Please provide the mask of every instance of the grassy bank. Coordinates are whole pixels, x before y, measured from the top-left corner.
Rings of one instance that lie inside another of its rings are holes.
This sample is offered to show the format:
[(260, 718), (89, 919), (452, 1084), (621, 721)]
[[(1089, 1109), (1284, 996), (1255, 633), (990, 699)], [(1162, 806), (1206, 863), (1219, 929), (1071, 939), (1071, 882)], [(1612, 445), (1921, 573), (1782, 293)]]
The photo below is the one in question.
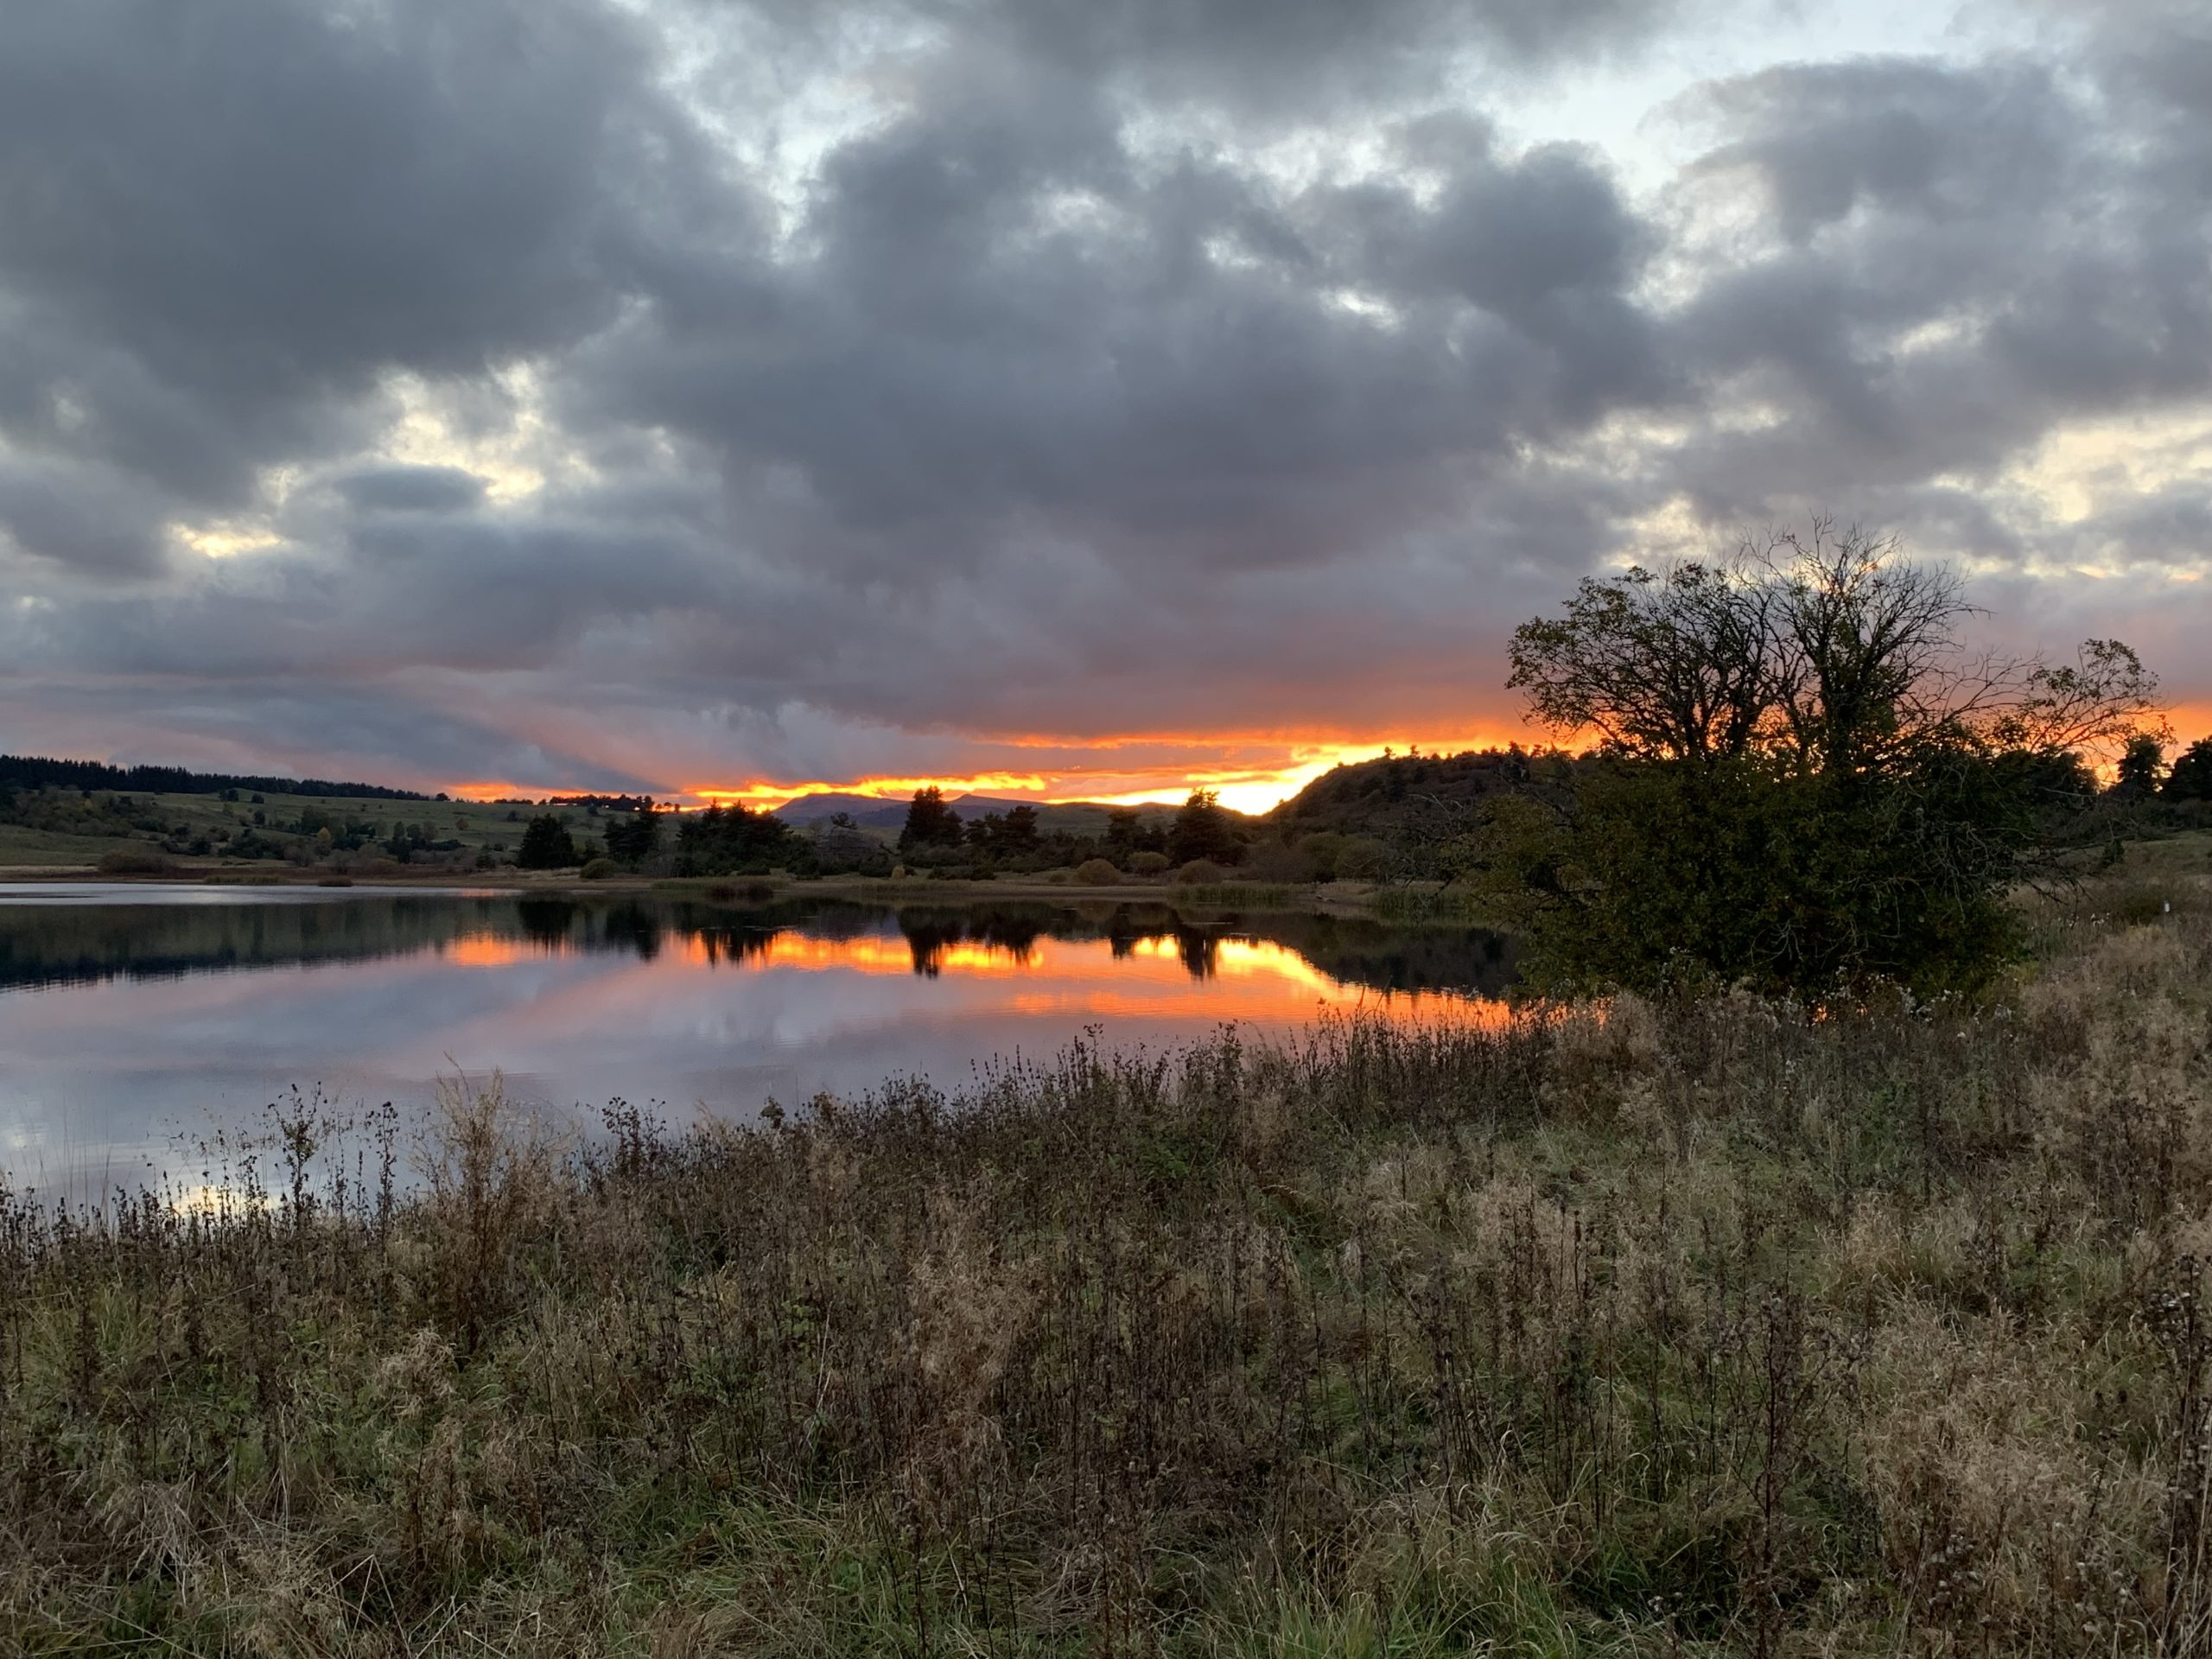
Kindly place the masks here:
[(1502, 1029), (1326, 1027), (1292, 1050), (1219, 1044), (1164, 1059), (1077, 1050), (1047, 1068), (994, 1073), (956, 1103), (911, 1086), (766, 1128), (670, 1135), (623, 1109), (593, 1147), (550, 1146), (492, 1100), (459, 1100), (423, 1138), (371, 1122), (341, 1142), (305, 1115), (257, 1167), (262, 1193), (219, 1205), (119, 1205), (93, 1222), (11, 1206), (0, 1219), (0, 1648), (155, 1654), (1567, 1654), (2201, 1652), (2211, 1630), (2212, 887), (2196, 845), (2041, 917), (2048, 960), (1987, 1008), (1835, 1008), (1819, 1019), (1745, 998), (1535, 1013)]

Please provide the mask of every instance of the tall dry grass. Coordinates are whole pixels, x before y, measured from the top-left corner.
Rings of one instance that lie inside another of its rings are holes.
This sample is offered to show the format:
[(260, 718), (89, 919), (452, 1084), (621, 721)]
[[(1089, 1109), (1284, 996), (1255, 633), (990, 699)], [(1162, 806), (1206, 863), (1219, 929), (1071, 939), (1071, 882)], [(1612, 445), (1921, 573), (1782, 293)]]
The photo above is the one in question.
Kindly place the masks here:
[(2043, 914), (2049, 961), (1986, 1006), (1796, 1008), (1745, 997), (1532, 1011), (1503, 1028), (1326, 1024), (1288, 1047), (1219, 1041), (1167, 1058), (1076, 1046), (1050, 1065), (1001, 1067), (957, 1100), (912, 1084), (769, 1125), (671, 1130), (619, 1103), (590, 1144), (549, 1142), (487, 1092), (456, 1096), (424, 1135), (296, 1107), (231, 1190), (188, 1205), (149, 1193), (92, 1211), (0, 1206), (0, 1649), (284, 1655), (551, 1654), (2191, 1654), (2211, 1641), (2212, 882), (2177, 865)]

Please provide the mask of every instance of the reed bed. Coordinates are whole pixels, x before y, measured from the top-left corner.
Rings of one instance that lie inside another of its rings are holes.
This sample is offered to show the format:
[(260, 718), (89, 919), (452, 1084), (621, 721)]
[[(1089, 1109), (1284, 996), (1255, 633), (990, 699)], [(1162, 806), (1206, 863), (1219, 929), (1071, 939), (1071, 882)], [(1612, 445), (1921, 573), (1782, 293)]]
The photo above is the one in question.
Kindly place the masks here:
[(1535, 1009), (1489, 1026), (1325, 1023), (1299, 1043), (1132, 1055), (1085, 1042), (1045, 1065), (995, 1068), (954, 1098), (912, 1082), (750, 1125), (666, 1126), (618, 1102), (588, 1143), (541, 1135), (493, 1090), (456, 1090), (427, 1127), (292, 1109), (225, 1187), (55, 1210), (20, 1196), (0, 1206), (0, 1649), (35, 1653), (692, 1655), (2197, 1654), (2211, 1641), (2212, 892), (2202, 875), (2168, 873), (2048, 913), (2043, 967), (1986, 1004), (1803, 1008), (1741, 996)]

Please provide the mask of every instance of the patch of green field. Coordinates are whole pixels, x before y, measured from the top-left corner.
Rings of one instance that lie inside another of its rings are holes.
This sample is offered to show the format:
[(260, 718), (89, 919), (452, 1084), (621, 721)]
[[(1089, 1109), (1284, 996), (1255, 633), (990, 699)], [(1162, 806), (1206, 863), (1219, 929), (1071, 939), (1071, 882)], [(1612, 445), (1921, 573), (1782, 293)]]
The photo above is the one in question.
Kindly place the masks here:
[(129, 842), (114, 839), (53, 833), (16, 824), (0, 823), (0, 868), (65, 868), (92, 866), (103, 853)]

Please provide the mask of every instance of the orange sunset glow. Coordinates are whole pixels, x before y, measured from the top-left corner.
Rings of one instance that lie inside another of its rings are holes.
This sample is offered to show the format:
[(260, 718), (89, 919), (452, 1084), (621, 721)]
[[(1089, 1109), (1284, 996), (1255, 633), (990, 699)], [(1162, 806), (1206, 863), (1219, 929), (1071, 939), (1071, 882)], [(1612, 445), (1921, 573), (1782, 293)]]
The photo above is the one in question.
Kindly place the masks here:
[[(1101, 762), (1023, 772), (997, 771), (924, 776), (861, 776), (849, 779), (760, 779), (715, 784), (690, 783), (670, 793), (696, 804), (734, 804), (766, 810), (809, 794), (835, 791), (895, 803), (925, 787), (938, 787), (950, 798), (969, 793), (1039, 803), (1084, 802), (1116, 805), (1178, 802), (1192, 789), (1211, 789), (1226, 805), (1248, 813), (1265, 812), (1333, 767), (1395, 753), (1446, 753), (1535, 741), (1526, 728), (1504, 728), (1442, 736), (1287, 739), (1273, 734), (1224, 734), (1216, 739), (1186, 733), (1094, 745)], [(1118, 751), (1138, 746), (1172, 745), (1193, 751), (1215, 747), (1224, 757), (1262, 752), (1267, 758), (1243, 766), (1217, 761), (1143, 767), (1104, 764)], [(470, 799), (491, 799), (497, 796), (475, 792), (495, 786), (464, 784)], [(1079, 752), (1082, 747), (1066, 740), (1050, 740), (1051, 747)]]

